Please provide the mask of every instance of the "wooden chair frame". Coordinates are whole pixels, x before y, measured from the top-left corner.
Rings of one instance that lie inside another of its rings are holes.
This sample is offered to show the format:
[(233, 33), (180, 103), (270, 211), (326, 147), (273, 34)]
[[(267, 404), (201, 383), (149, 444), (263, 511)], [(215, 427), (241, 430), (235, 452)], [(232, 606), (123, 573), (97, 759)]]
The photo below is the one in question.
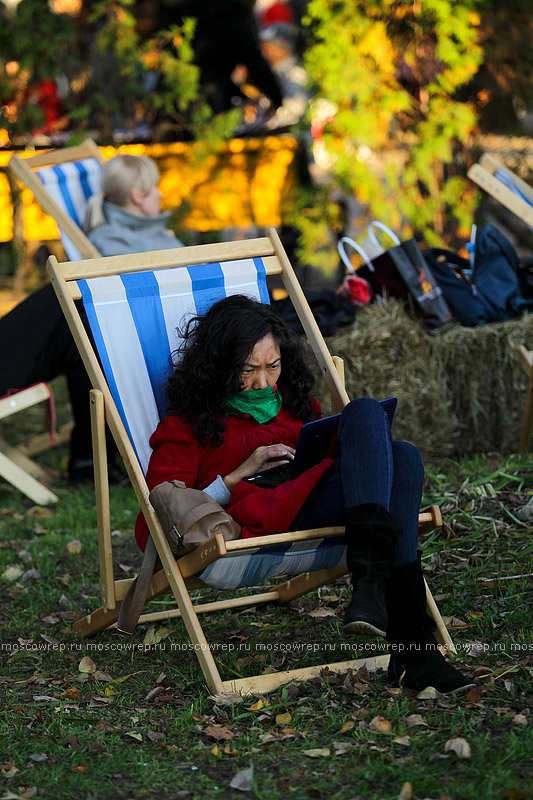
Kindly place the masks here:
[[(34, 171), (40, 168), (77, 161), (88, 158), (94, 158), (103, 165), (105, 160), (93, 140), (88, 139), (79, 146), (46, 151), (26, 158), (16, 152), (9, 161), (8, 168), (15, 177), (25, 186), (30, 189), (45, 212), (51, 215), (58, 225), (60, 232), (65, 234), (79, 251), (84, 258), (96, 258), (101, 255), (84, 233), (54, 200)], [(49, 435), (43, 434), (16, 448), (10, 447), (4, 440), (0, 438), (0, 475), (38, 504), (57, 502), (57, 496), (38, 481), (45, 479), (45, 472), (28, 457), (43, 451), (51, 445)], [(49, 388), (44, 384), (39, 384), (16, 393), (0, 401), (0, 419), (36, 403), (50, 399)], [(72, 424), (68, 423), (61, 428), (54, 438), (54, 444), (59, 444), (68, 440)]]
[[(307, 679), (319, 675), (325, 667), (332, 671), (342, 671), (365, 664), (370, 669), (386, 665), (389, 656), (380, 656), (239, 679), (222, 680), (198, 617), (201, 613), (274, 601), (286, 603), (346, 573), (346, 568), (325, 569), (292, 577), (269, 591), (256, 595), (194, 605), (188, 590), (206, 586), (195, 574), (216, 559), (235, 554), (257, 546), (257, 539), (226, 542), (221, 534), (202, 547), (176, 561), (149, 500), (149, 492), (139, 464), (79, 315), (74, 301), (82, 296), (76, 283), (78, 279), (253, 257), (262, 257), (267, 275), (281, 274), (284, 285), (297, 311), (331, 393), (333, 411), (340, 411), (349, 400), (342, 380), (314, 319), (275, 229), (270, 230), (267, 238), (206, 245), (80, 262), (60, 263), (52, 255), (48, 262), (50, 277), (94, 387), (90, 398), (95, 459), (95, 479), (102, 607), (75, 623), (74, 630), (85, 636), (91, 635), (116, 623), (121, 602), (132, 580), (114, 580), (105, 441), (105, 421), (112, 432), (151, 533), (163, 568), (152, 577), (148, 600), (172, 590), (178, 609), (142, 615), (140, 621), (154, 621), (181, 615), (211, 692), (237, 691), (243, 694), (270, 691), (288, 681)], [(344, 528), (328, 528), (319, 530), (297, 531), (261, 537), (261, 546), (340, 535)], [(450, 651), (454, 651), (452, 642), (429, 590), (427, 590), (428, 606), (437, 623), (439, 640)], [(441, 524), (440, 512), (437, 506), (420, 515), (420, 529), (429, 530)]]
[(8, 164), (8, 168), (21, 183), (30, 189), (45, 212), (55, 220), (59, 228), (77, 248), (83, 258), (98, 258), (100, 253), (74, 221), (65, 212), (50, 195), (41, 181), (34, 173), (35, 170), (45, 167), (77, 161), (88, 158), (95, 158), (103, 165), (105, 161), (93, 139), (88, 139), (80, 145), (68, 148), (51, 150), (29, 157), (23, 157), (17, 153), (13, 154)]
[(515, 193), (494, 176), (495, 172), (500, 170), (506, 173), (520, 191), (533, 203), (533, 189), (490, 154), (484, 154), (480, 159), (479, 163), (474, 164), (468, 171), (469, 178), (533, 229), (533, 206), (528, 204), (525, 200)]
[[(50, 434), (45, 434), (33, 437), (27, 444), (14, 447), (9, 445), (4, 439), (0, 437), (0, 477), (7, 481), (37, 504), (42, 505), (57, 502), (57, 496), (44, 485), (41, 481), (46, 479), (46, 472), (29, 457), (50, 447)], [(46, 383), (39, 383), (0, 399), (0, 421), (8, 418), (12, 415), (39, 403), (51, 401), (51, 388)], [(63, 427), (57, 435), (54, 431), (54, 444), (58, 444), (66, 440), (70, 432), (70, 424)]]

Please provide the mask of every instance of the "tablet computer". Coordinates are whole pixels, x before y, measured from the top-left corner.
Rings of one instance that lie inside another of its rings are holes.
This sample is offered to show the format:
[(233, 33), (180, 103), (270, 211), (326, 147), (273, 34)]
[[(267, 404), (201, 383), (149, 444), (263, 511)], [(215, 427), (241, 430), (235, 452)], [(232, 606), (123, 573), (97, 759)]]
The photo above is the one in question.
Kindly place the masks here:
[[(340, 417), (340, 413), (306, 423), (301, 429), (296, 449), (295, 457), (291, 467), (291, 474), (293, 478), (298, 476), (330, 454), (330, 448), (336, 435)], [(397, 403), (397, 397), (390, 397), (380, 402), (386, 413), (390, 426), (392, 424)]]
[[(294, 461), (289, 465), (274, 467), (263, 472), (243, 479), (263, 488), (273, 488), (298, 476), (328, 456), (336, 435), (340, 417), (340, 413), (306, 423), (302, 428), (298, 439)], [(379, 401), (386, 413), (390, 426), (392, 424), (397, 403), (397, 398), (392, 397)]]

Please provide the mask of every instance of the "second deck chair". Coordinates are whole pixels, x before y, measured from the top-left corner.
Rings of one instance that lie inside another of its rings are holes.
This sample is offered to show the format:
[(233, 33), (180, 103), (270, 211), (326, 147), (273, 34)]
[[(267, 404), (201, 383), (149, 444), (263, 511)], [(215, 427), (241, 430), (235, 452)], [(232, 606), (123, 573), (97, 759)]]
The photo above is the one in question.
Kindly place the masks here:
[(45, 212), (52, 216), (58, 226), (61, 238), (68, 260), (99, 257), (100, 254), (84, 233), (83, 226), (89, 198), (100, 190), (100, 173), (105, 160), (93, 140), (87, 139), (83, 144), (73, 147), (46, 151), (24, 159), (19, 153), (14, 153), (8, 164), (8, 169), (23, 185), (30, 189)]
[(533, 189), (527, 184), (490, 154), (484, 154), (480, 159), (479, 163), (474, 164), (468, 171), (468, 177), (479, 186), (523, 221), (533, 230)]
[[(105, 162), (94, 141), (88, 139), (81, 145), (69, 148), (51, 150), (26, 158), (16, 153), (10, 159), (8, 168), (24, 186), (30, 189), (41, 206), (57, 223), (64, 248), (68, 259), (93, 258), (101, 255), (83, 232), (83, 224), (89, 198), (100, 189), (100, 171)], [(68, 441), (71, 425), (67, 424), (57, 435), (50, 437), (45, 435), (32, 439), (26, 447), (10, 447), (0, 438), (0, 475), (38, 504), (44, 504), (57, 501), (57, 497), (40, 482), (45, 478), (44, 471), (28, 457), (48, 448), (51, 442), (58, 444)], [(0, 400), (0, 420), (33, 404), (51, 399), (50, 389), (45, 383), (22, 390)]]
[[(187, 314), (203, 313), (215, 301), (230, 294), (245, 293), (267, 303), (266, 274), (281, 274), (286, 289), (293, 302), (331, 392), (333, 410), (341, 410), (349, 398), (274, 228), (267, 238), (60, 264), (53, 256), (48, 263), (51, 279), (93, 384), (91, 395), (100, 563), (100, 584), (103, 606), (75, 624), (74, 631), (89, 636), (110, 626), (117, 621), (119, 606), (132, 580), (114, 580), (105, 448), (104, 415), (119, 448), (163, 567), (152, 579), (148, 599), (172, 590), (178, 609), (146, 614), (139, 621), (153, 621), (181, 615), (211, 692), (238, 691), (242, 693), (270, 691), (285, 682), (319, 675), (326, 665), (333, 672), (364, 664), (369, 668), (385, 665), (389, 656), (317, 666), (241, 679), (222, 680), (198, 617), (199, 613), (267, 602), (286, 603), (346, 573), (343, 527), (293, 532), (228, 542), (220, 535), (176, 562), (151, 505), (144, 475), (150, 454), (148, 440), (162, 412), (161, 388), (170, 352), (177, 346), (176, 328)], [(286, 575), (288, 579), (264, 593), (194, 605), (188, 590), (209, 586), (228, 592), (276, 575)], [(453, 651), (453, 645), (429, 591), (427, 603), (436, 621), (441, 642)], [(93, 350), (74, 301), (82, 298), (97, 350)], [(430, 529), (441, 523), (439, 510), (435, 507), (420, 517), (421, 526)]]

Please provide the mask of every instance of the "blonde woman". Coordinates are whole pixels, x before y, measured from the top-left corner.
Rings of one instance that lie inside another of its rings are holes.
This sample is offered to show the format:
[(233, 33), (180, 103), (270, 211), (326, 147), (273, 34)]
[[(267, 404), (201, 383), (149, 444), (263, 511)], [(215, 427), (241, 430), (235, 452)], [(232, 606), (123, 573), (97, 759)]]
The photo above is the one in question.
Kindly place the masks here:
[(118, 154), (104, 165), (101, 178), (101, 192), (90, 199), (85, 222), (85, 229), (91, 241), (103, 256), (108, 256), (151, 251), (178, 247), (182, 244), (166, 226), (170, 212), (160, 212), (161, 193), (158, 186), (160, 176), (155, 162), (150, 157)]

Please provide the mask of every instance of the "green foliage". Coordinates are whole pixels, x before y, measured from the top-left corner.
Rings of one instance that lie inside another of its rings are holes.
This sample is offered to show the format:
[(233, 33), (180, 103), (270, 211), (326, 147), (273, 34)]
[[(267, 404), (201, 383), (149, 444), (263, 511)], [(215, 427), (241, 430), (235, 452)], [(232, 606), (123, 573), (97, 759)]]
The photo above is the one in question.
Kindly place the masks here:
[(31, 99), (31, 88), (40, 80), (54, 78), (59, 74), (75, 40), (75, 26), (72, 18), (64, 14), (54, 14), (47, 4), (39, 0), (21, 0), (16, 9), (16, 14), (4, 12), (0, 20), (0, 95), (5, 103), (0, 120), (0, 126), (10, 132), (17, 133), (39, 128), (43, 119), (43, 113)]
[[(310, 0), (304, 20), (310, 41), (304, 60), (316, 99), (310, 108), (311, 119), (317, 112), (317, 102), (321, 97), (333, 104), (332, 112), (323, 124), (323, 138), (331, 163), (331, 187), (356, 196), (360, 202), (368, 205), (370, 215), (405, 233), (414, 231), (432, 245), (449, 241), (458, 228), (464, 236), (472, 218), (475, 197), (453, 167), (457, 146), (471, 134), (476, 124), (475, 110), (469, 105), (455, 99), (456, 90), (473, 78), (482, 59), (482, 53), (477, 41), (479, 20), (469, 4), (461, 0), (427, 0), (423, 3), (398, 2), (391, 0), (336, 0)], [(313, 263), (313, 254), (305, 251), (304, 256), (308, 263)], [(317, 205), (324, 203), (322, 194)]]

